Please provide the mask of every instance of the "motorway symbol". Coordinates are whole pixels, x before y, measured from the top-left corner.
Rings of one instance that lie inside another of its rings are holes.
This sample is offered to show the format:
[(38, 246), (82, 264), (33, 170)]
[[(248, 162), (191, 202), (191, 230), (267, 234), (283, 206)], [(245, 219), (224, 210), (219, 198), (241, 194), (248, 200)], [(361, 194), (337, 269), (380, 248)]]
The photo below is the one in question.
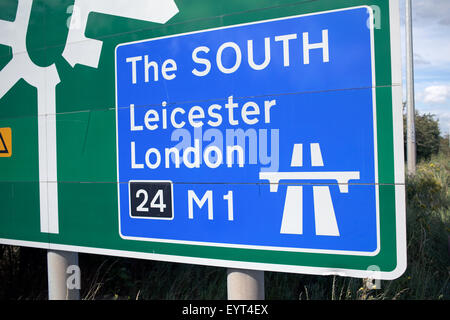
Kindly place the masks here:
[[(328, 172), (319, 171), (315, 172), (260, 172), (260, 179), (270, 181), (270, 192), (277, 192), (280, 180), (336, 180), (342, 193), (348, 193), (348, 184), (349, 180), (358, 180), (360, 174), (358, 171), (352, 172)], [(316, 235), (333, 236), (339, 236), (339, 230), (330, 193), (329, 186), (321, 185), (316, 185), (313, 189)], [(304, 186), (288, 186), (284, 207), (280, 234), (303, 234), (303, 190)], [(324, 165), (321, 151), (319, 143), (310, 143), (311, 167), (323, 167)], [(292, 153), (291, 167), (303, 167), (303, 144), (295, 144)]]

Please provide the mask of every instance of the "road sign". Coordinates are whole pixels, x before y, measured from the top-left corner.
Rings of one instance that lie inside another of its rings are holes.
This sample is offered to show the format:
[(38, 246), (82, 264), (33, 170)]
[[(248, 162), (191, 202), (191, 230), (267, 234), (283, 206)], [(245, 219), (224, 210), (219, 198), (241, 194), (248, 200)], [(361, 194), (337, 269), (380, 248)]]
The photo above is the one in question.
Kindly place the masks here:
[[(13, 48), (11, 58), (5, 54), (5, 67), (0, 73), (0, 127), (11, 127), (15, 134), (15, 153), (13, 158), (0, 159), (4, 209), (0, 231), (0, 242), (57, 249), (240, 268), (321, 274), (339, 274), (357, 277), (371, 276), (388, 279), (398, 277), (406, 268), (402, 123), (398, 36), (399, 38), (398, 1), (372, 1), (366, 5), (352, 1), (320, 1), (304, 5), (285, 0), (277, 9), (267, 3), (214, 6), (199, 0), (194, 4), (207, 13), (195, 12), (175, 2), (140, 2), (122, 14), (119, 0), (107, 6), (78, 0), (72, 8), (68, 31), (46, 36), (45, 57), (55, 57), (46, 67), (32, 67), (37, 58), (26, 59)], [(17, 28), (33, 30), (30, 1), (22, 0), (15, 10), (30, 19), (10, 20), (3, 25), (11, 28), (24, 21), (30, 22)], [(14, 189), (25, 190), (32, 198), (27, 205), (16, 205)], [(33, 109), (22, 102), (29, 87), (37, 88)], [(153, 8), (151, 16), (139, 14), (145, 4)], [(34, 50), (27, 48), (28, 56), (38, 55), (40, 45)], [(9, 74), (28, 83), (11, 81)], [(58, 45), (65, 50), (56, 53), (51, 50)], [(91, 12), (106, 13), (102, 16), (87, 16)], [(10, 46), (21, 41), (5, 39)], [(21, 68), (16, 59), (27, 61)]]

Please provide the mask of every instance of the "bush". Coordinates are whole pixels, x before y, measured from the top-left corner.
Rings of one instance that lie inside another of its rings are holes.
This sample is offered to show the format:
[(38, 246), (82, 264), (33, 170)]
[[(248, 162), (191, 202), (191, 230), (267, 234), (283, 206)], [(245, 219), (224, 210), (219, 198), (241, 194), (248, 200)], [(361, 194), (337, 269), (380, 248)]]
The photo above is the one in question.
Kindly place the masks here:
[[(417, 162), (424, 160), (429, 160), (432, 155), (438, 154), (440, 149), (441, 143), (440, 131), (439, 126), (439, 121), (435, 119), (435, 115), (431, 114), (420, 114), (416, 111), (415, 120), (415, 129), (416, 151), (416, 158)], [(407, 157), (406, 146), (407, 139), (406, 122), (406, 118), (404, 115), (404, 137), (405, 158)]]

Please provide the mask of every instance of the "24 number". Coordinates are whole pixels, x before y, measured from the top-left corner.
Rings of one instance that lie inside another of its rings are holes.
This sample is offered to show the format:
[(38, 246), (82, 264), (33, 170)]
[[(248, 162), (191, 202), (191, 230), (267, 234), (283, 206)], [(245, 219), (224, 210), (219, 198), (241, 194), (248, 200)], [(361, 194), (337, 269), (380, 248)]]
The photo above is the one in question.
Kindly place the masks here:
[[(150, 203), (150, 208), (159, 209), (162, 214), (165, 211), (166, 205), (164, 202), (163, 190), (159, 189), (154, 196)], [(143, 195), (143, 199), (139, 205), (136, 209), (136, 211), (141, 212), (149, 212), (149, 208), (146, 205), (148, 201), (148, 194), (146, 190), (144, 189), (139, 189), (136, 193), (136, 198), (140, 199), (139, 198)]]

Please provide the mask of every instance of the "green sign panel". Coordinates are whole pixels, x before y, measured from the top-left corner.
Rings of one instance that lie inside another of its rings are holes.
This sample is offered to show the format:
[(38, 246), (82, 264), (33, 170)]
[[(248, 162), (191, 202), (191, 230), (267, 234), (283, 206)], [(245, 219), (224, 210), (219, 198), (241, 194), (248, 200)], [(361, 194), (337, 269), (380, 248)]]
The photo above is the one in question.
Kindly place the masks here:
[(60, 250), (247, 269), (388, 279), (399, 277), (406, 269), (405, 192), (403, 148), (399, 4), (397, 0), (238, 1), (116, 0), (45, 1), (41, 0), (0, 0), (0, 243)]

